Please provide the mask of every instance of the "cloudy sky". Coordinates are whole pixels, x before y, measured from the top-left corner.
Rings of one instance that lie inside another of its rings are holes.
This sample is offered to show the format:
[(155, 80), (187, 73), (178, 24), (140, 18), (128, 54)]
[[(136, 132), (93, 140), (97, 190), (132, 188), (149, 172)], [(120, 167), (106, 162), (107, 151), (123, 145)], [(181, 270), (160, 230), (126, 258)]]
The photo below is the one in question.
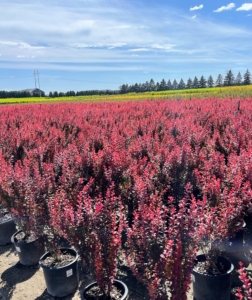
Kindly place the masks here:
[(203, 1), (135, 0), (25, 0), (0, 0), (0, 90), (16, 90), (34, 87), (33, 71), (38, 69), (40, 76), (41, 89), (47, 92), (57, 90), (57, 91), (99, 89), (117, 89), (122, 83), (129, 83), (144, 82), (152, 78), (156, 81), (174, 79), (178, 80), (201, 75), (216, 77), (220, 73), (225, 75), (226, 71), (231, 68), (236, 76), (239, 70), (243, 75), (247, 68), (252, 71), (252, 3), (242, 1), (230, 2), (213, 0)]

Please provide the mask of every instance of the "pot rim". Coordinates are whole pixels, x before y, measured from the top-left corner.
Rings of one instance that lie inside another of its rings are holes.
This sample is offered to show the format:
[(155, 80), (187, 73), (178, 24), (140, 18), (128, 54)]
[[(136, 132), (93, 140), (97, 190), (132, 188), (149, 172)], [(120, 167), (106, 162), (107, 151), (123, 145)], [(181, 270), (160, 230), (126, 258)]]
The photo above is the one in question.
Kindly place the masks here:
[[(231, 265), (229, 270), (224, 273), (220, 274), (215, 274), (217, 275), (211, 274), (204, 274), (199, 272), (193, 268), (193, 272), (201, 275), (202, 276), (217, 277), (226, 276), (227, 274), (231, 274), (234, 269), (234, 265), (233, 264), (229, 259), (225, 257), (220, 255), (219, 257), (220, 257), (228, 261), (230, 264)], [(203, 257), (201, 256), (205, 257), (205, 254), (199, 254), (201, 255), (197, 255), (197, 259), (199, 256)]]
[[(14, 223), (12, 216), (6, 220), (5, 221), (1, 221), (1, 219), (5, 216), (1, 216), (3, 217), (0, 217), (0, 224), (5, 224), (5, 223), (13, 221)], [(5, 212), (8, 213), (10, 212)]]
[(74, 252), (75, 256), (75, 258), (67, 265), (62, 266), (58, 267), (50, 267), (43, 265), (43, 261), (47, 255), (51, 254), (50, 251), (48, 251), (42, 255), (40, 259), (39, 260), (39, 265), (44, 269), (56, 270), (65, 268), (70, 266), (76, 262), (78, 260), (79, 256), (76, 250), (72, 248), (68, 248), (62, 247), (64, 248), (59, 248), (59, 250), (67, 250), (69, 251), (70, 249), (70, 252)]
[[(129, 292), (128, 289), (127, 285), (123, 282), (119, 280), (116, 280), (115, 278), (114, 283), (117, 283), (123, 287), (124, 291), (123, 295), (122, 296), (119, 300), (126, 300)], [(85, 300), (84, 295), (87, 290), (93, 286), (97, 284), (97, 281), (95, 281), (93, 282), (84, 288), (83, 292), (81, 293), (82, 297), (82, 299), (84, 299)]]
[(17, 234), (21, 232), (25, 232), (23, 230), (19, 230), (13, 234), (11, 238), (11, 242), (15, 245), (28, 244), (33, 242), (39, 239), (40, 238), (35, 238), (32, 240), (28, 242), (25, 241), (21, 242), (16, 242), (15, 239), (14, 239)]

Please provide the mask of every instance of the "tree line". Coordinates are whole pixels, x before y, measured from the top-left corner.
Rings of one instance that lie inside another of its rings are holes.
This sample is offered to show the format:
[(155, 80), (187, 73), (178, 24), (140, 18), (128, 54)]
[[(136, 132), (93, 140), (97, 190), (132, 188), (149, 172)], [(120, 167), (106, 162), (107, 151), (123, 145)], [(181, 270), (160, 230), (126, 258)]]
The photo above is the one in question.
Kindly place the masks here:
[(75, 92), (73, 91), (69, 91), (65, 93), (61, 92), (54, 91), (49, 93), (49, 97), (79, 96), (102, 95), (109, 95), (124, 94), (134, 92), (138, 93), (152, 91), (180, 90), (184, 89), (199, 88), (210, 88), (216, 86), (216, 87), (240, 85), (249, 85), (252, 83), (250, 71), (248, 69), (242, 77), (240, 71), (235, 78), (232, 70), (229, 70), (224, 77), (220, 73), (217, 77), (215, 81), (211, 75), (206, 80), (203, 74), (199, 80), (196, 75), (193, 79), (189, 78), (186, 83), (181, 79), (178, 83), (175, 78), (172, 82), (170, 79), (166, 82), (163, 78), (161, 82), (156, 82), (152, 79), (143, 83), (136, 83), (132, 85), (124, 84), (119, 87), (119, 90), (88, 90)]
[(242, 77), (240, 71), (235, 78), (234, 74), (233, 74), (232, 70), (229, 70), (224, 77), (220, 73), (217, 77), (215, 81), (211, 75), (207, 79), (202, 75), (199, 80), (196, 75), (193, 79), (189, 78), (186, 83), (181, 79), (178, 83), (176, 79), (172, 81), (169, 79), (166, 83), (165, 79), (162, 79), (161, 82), (155, 82), (152, 78), (149, 82), (147, 81), (144, 83), (136, 83), (132, 85), (124, 84), (120, 86), (119, 90), (121, 94), (133, 92), (159, 91), (172, 90), (178, 90), (196, 88), (210, 88), (216, 86), (216, 87), (229, 86), (250, 85), (252, 81), (251, 80), (251, 75), (248, 69)]
[[(39, 94), (31, 95), (31, 93), (27, 91), (8, 91), (0, 90), (0, 98), (4, 98), (2, 99), (9, 98), (21, 98), (36, 97), (40, 97), (40, 95)], [(41, 91), (41, 96), (43, 97), (45, 96), (44, 92)]]
[[(182, 78), (178, 83), (176, 79), (172, 80), (174, 81), (162, 79), (161, 82), (156, 82), (152, 79), (143, 83), (137, 83), (130, 85), (126, 84), (122, 84), (119, 88), (119, 90), (92, 90), (74, 91), (60, 92), (54, 91), (49, 93), (49, 98), (60, 97), (80, 96), (103, 95), (109, 95), (124, 94), (134, 92), (138, 93), (152, 91), (180, 90), (186, 89), (199, 88), (210, 88), (216, 86), (216, 87), (240, 85), (250, 85), (252, 82), (250, 71), (248, 69), (242, 77), (240, 71), (235, 78), (231, 69), (224, 75), (226, 76), (218, 75), (215, 81), (211, 75), (206, 79), (203, 75), (198, 79), (196, 75), (193, 79), (189, 78), (186, 83)], [(0, 98), (16, 98), (37, 97), (32, 95), (27, 91), (0, 91)]]
[(101, 95), (114, 95), (119, 94), (119, 91), (117, 90), (87, 90), (83, 91), (76, 91), (78, 92), (72, 91), (67, 91), (66, 93), (62, 92), (58, 92), (56, 91), (48, 93), (50, 98), (59, 97), (63, 97), (68, 96), (66, 97), (75, 96), (84, 96)]

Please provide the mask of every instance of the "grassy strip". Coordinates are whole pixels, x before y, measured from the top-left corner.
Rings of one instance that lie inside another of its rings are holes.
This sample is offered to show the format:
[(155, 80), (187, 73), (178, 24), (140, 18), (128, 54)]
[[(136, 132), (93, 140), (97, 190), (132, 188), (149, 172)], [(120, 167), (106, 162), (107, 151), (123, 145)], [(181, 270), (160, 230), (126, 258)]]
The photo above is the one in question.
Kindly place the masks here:
[(33, 103), (39, 103), (72, 102), (94, 102), (117, 101), (115, 102), (124, 101), (133, 101), (144, 100), (151, 99), (149, 100), (160, 99), (187, 99), (189, 100), (193, 98), (209, 98), (213, 97), (224, 98), (228, 97), (231, 98), (235, 98), (239, 97), (246, 98), (252, 96), (252, 84), (247, 86), (220, 87), (200, 89), (171, 90), (169, 91), (158, 91), (139, 93), (132, 93), (120, 95), (102, 95), (61, 97), (54, 98), (44, 97), (39, 98), (35, 97), (27, 98), (16, 98), (0, 99), (0, 104), (10, 104)]

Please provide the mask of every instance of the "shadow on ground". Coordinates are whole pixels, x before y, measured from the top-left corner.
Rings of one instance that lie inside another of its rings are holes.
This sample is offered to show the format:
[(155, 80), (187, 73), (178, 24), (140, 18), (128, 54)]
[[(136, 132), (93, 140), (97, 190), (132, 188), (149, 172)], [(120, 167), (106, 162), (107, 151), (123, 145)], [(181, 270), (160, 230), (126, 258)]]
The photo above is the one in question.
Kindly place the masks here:
[(0, 255), (5, 254), (6, 252), (6, 257), (7, 257), (11, 254), (15, 252), (15, 250), (12, 243), (4, 246), (0, 246)]
[(49, 294), (48, 293), (46, 289), (40, 296), (34, 299), (35, 300), (69, 300), (74, 299), (72, 298), (76, 295), (74, 294), (72, 294), (65, 297), (54, 297)]
[(1, 291), (5, 296), (7, 299), (11, 299), (14, 291), (17, 284), (28, 280), (35, 274), (37, 270), (35, 269), (28, 269), (18, 268), (14, 265), (6, 270), (1, 274), (1, 278), (3, 285), (1, 289)]

